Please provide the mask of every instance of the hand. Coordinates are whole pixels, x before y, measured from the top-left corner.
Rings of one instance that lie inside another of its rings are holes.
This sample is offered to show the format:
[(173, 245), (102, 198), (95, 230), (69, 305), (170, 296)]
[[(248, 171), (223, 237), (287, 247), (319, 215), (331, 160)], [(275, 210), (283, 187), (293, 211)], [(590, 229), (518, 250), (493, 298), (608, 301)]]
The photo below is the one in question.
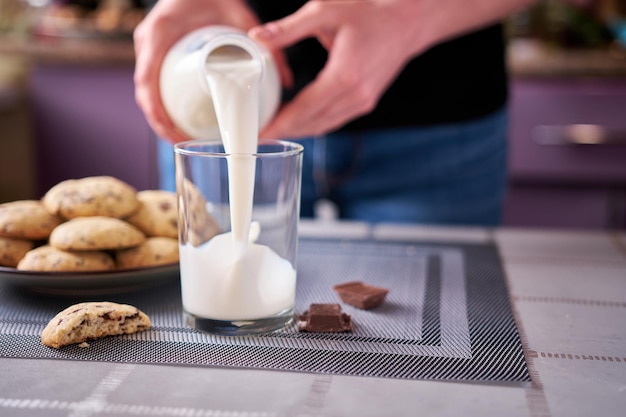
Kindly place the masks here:
[(259, 23), (257, 19), (243, 0), (159, 0), (144, 20), (139, 24), (134, 33), (136, 60), (134, 77), (136, 102), (144, 113), (148, 122), (157, 135), (172, 142), (188, 140), (187, 136), (174, 125), (163, 106), (160, 96), (159, 81), (160, 71), (165, 55), (172, 45), (183, 36), (194, 29), (213, 24), (229, 25), (246, 31)]
[(373, 110), (381, 97), (409, 60), (436, 44), (488, 24), (492, 24), (512, 13), (538, 1), (531, 0), (310, 0), (294, 14), (252, 29), (248, 32), (250, 36), (273, 50), (284, 48), (306, 38), (315, 37), (328, 51), (327, 63), (315, 80), (308, 85), (289, 103), (284, 106), (259, 135), (265, 138), (294, 138), (324, 134), (341, 127), (348, 122)]
[(310, 37), (316, 37), (329, 53), (327, 63), (316, 79), (302, 90), (292, 101), (283, 107), (272, 121), (263, 130), (259, 136), (266, 138), (294, 138), (322, 134), (338, 128), (347, 122), (374, 109), (379, 99), (407, 62), (422, 46), (414, 40), (414, 12), (406, 10), (419, 1), (393, 1), (337, 0), (329, 1), (311, 0), (295, 13), (285, 18), (250, 30), (248, 35), (272, 49), (280, 49)]

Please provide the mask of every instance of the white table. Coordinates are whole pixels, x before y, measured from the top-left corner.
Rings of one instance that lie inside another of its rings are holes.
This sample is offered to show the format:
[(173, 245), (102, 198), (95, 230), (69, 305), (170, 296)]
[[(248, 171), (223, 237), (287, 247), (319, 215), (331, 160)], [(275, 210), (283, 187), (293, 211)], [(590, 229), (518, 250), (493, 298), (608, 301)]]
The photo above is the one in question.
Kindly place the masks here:
[(626, 414), (626, 235), (592, 232), (500, 229), (440, 228), (325, 222), (301, 222), (302, 236), (468, 242), (497, 241), (502, 255), (513, 307), (533, 380), (532, 384), (478, 384), (403, 380), (225, 368), (147, 365), (52, 360), (0, 359), (0, 416), (228, 416), (233, 417), (288, 416), (518, 416), (542, 417), (571, 416), (621, 416)]

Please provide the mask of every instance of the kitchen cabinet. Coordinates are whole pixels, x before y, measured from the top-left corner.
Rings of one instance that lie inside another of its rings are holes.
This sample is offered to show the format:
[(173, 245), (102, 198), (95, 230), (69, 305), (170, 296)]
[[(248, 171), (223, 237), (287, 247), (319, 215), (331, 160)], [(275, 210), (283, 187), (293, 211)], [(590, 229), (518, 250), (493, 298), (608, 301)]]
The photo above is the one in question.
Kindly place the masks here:
[(594, 78), (576, 77), (554, 78), (520, 78), (512, 80), (511, 101), (511, 124), (509, 164), (511, 185), (507, 201), (504, 221), (506, 225), (515, 226), (624, 229), (626, 218), (626, 78)]
[(135, 102), (132, 67), (35, 65), (32, 69), (30, 77), (30, 97), (35, 125), (35, 134), (38, 153), (38, 189), (40, 196), (52, 186), (62, 180), (97, 175), (110, 175), (125, 181), (140, 190), (156, 187), (154, 138), (152, 132)]
[(109, 175), (117, 177), (140, 189), (152, 188), (157, 186), (154, 136), (135, 102), (133, 77), (134, 65), (134, 48), (131, 39), (122, 38), (72, 37), (34, 37), (28, 38), (0, 37), (0, 53), (21, 58), (27, 63), (27, 91), (33, 128), (33, 145), (36, 156), (36, 190), (34, 197), (39, 197), (52, 186), (62, 180), (95, 175)]
[(34, 197), (36, 184), (35, 149), (32, 132), (32, 119), (26, 94), (21, 88), (0, 85), (0, 203), (22, 199), (29, 199)]

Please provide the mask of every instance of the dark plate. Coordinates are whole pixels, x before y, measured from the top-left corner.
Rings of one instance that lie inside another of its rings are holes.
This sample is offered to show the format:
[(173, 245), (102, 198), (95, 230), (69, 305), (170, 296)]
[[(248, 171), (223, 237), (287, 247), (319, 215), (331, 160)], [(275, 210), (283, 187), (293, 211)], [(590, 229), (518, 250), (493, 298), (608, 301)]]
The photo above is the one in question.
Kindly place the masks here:
[(145, 268), (109, 271), (87, 272), (49, 272), (21, 271), (14, 268), (0, 267), (0, 282), (25, 287), (31, 290), (52, 294), (66, 295), (83, 294), (98, 294), (131, 291), (158, 285), (170, 280), (179, 279), (180, 272), (179, 263)]

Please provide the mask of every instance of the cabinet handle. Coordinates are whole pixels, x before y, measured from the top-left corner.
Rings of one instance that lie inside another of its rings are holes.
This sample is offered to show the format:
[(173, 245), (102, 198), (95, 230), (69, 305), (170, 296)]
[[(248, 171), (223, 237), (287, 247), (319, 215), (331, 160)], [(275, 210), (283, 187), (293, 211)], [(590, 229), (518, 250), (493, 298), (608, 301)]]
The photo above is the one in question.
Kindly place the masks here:
[(603, 146), (609, 145), (614, 146), (626, 146), (626, 130), (609, 128), (601, 125), (591, 124), (571, 124), (567, 125), (539, 125), (532, 129), (531, 136), (536, 144), (548, 146), (580, 146), (584, 145)]

